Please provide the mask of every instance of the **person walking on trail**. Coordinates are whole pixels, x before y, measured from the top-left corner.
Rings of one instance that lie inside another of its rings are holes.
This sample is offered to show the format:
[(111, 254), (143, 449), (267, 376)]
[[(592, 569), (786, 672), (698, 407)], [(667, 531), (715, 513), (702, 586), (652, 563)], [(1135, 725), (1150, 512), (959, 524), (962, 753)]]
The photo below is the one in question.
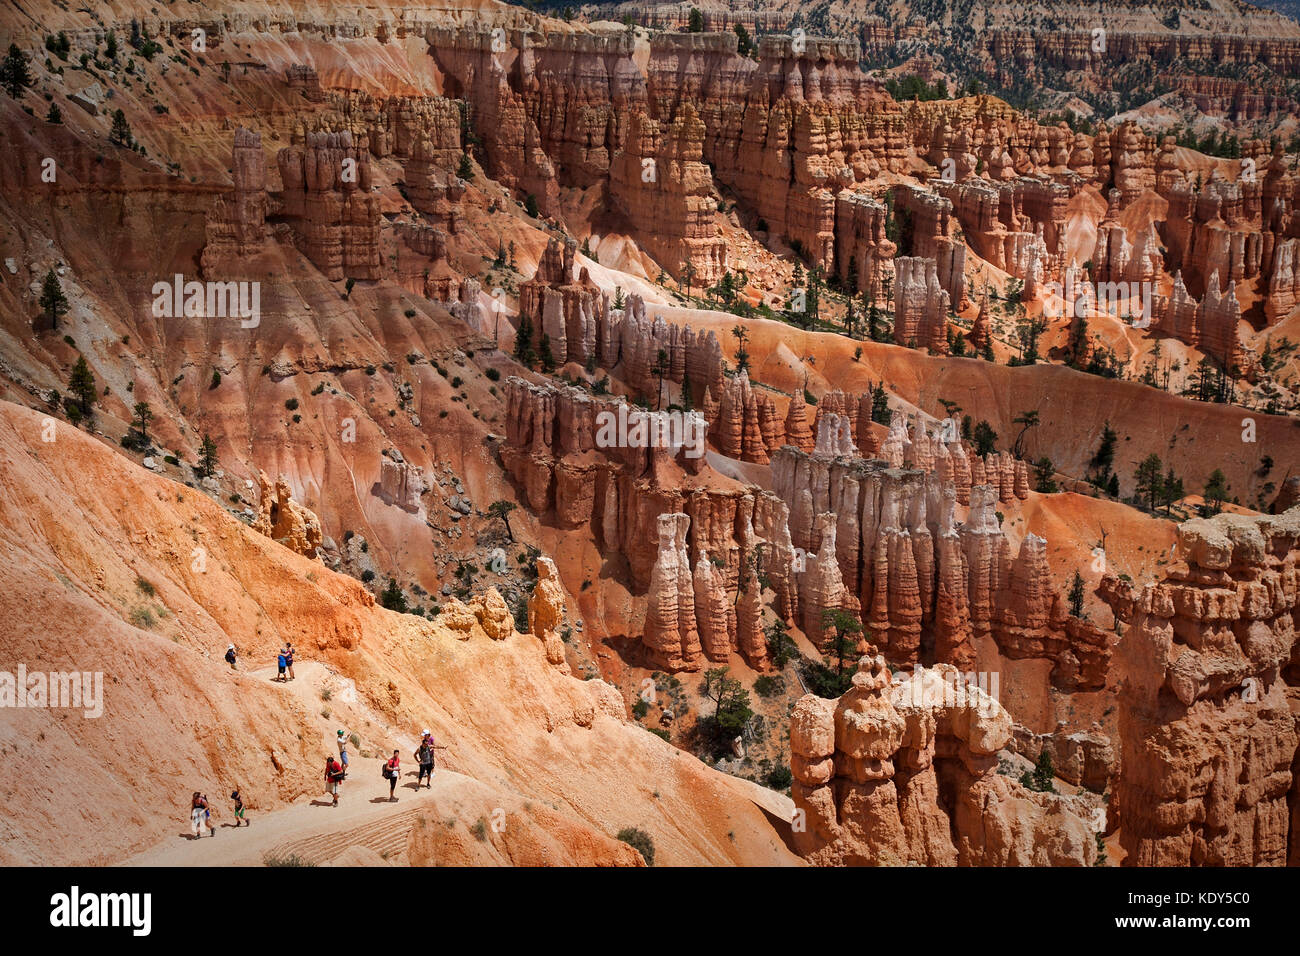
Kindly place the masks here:
[(337, 745), (342, 766), (345, 771), (347, 770), (349, 761), (347, 749), (348, 741), (342, 728), (337, 731)]
[(226, 652), (224, 658), (229, 664), (232, 670), (237, 670), (236, 664), (237, 660), (235, 645), (229, 644)]
[(207, 827), (211, 836), (215, 836), (215, 830), (211, 824), (206, 795), (196, 791), (192, 795), (191, 819), (192, 839), (200, 839), (203, 826)]
[(278, 674), (275, 680), (283, 683), (286, 679), (287, 657), (287, 648), (282, 648), (278, 656)]
[(390, 784), (390, 801), (396, 801), (395, 788), (400, 775), (400, 764), (399, 751), (395, 749), (392, 756), (384, 765), (383, 774)]
[(332, 756), (327, 758), (325, 768), (326, 791), (331, 794), (333, 799), (332, 805), (337, 808), (341, 784), (346, 775), (343, 766)]
[(291, 641), (286, 644), (285, 657), (285, 661), (288, 673), (288, 680), (294, 680), (295, 677), (293, 668), (295, 649)]
[(426, 787), (431, 789), (431, 780), (433, 772), (434, 756), (434, 749), (426, 730), (426, 734), (422, 739), (414, 755), (419, 767), (419, 774), (417, 780), (417, 791), (421, 782), (427, 780)]
[(233, 813), (235, 821), (235, 827), (238, 828), (241, 824), (246, 826), (250, 824), (245, 818), (245, 809), (239, 789), (234, 789), (230, 795), (230, 799), (234, 802)]

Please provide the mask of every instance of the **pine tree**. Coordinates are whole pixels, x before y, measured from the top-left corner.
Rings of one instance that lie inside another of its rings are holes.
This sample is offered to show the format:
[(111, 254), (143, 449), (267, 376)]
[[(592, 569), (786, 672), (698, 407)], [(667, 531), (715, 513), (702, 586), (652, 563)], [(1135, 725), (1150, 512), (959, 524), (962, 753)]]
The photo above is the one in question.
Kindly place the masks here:
[(28, 67), (29, 57), (15, 44), (11, 44), (7, 54), (0, 64), (0, 85), (12, 98), (17, 99), (21, 97), (26, 89), (31, 86), (33, 81)]
[(62, 118), (61, 111), (56, 103), (51, 103), (49, 111), (47, 112), (46, 121), (52, 124), (62, 124)]
[(469, 154), (463, 152), (458, 163), (457, 174), (458, 178), (468, 181), (473, 179), (474, 174), (471, 160)]
[(57, 276), (52, 268), (48, 272), (43, 282), (42, 291), (39, 301), (51, 329), (56, 329), (58, 317), (68, 311), (69, 305)]
[(93, 408), (97, 395), (97, 388), (94, 376), (89, 367), (84, 356), (79, 356), (71, 374), (68, 385), (69, 390), (76, 400), (76, 404), (82, 416), (87, 419), (93, 418)]
[(148, 428), (155, 416), (150, 407), (149, 403), (142, 401), (135, 403), (133, 410), (133, 418), (129, 426), (138, 431), (144, 442), (148, 443)]
[(526, 315), (521, 315), (518, 329), (515, 336), (514, 357), (530, 368), (535, 360), (536, 356), (533, 352), (532, 343), (533, 326), (530, 318)]
[(130, 127), (122, 110), (117, 108), (113, 115), (112, 125), (110, 133), (110, 142), (117, 146), (133, 146), (133, 138)]
[(1211, 514), (1217, 514), (1221, 511), (1223, 503), (1228, 499), (1228, 488), (1225, 476), (1221, 470), (1216, 468), (1211, 474), (1204, 487), (1204, 498), (1207, 504), (1211, 509)]
[(1158, 455), (1151, 453), (1137, 467), (1134, 474), (1136, 493), (1139, 500), (1143, 497), (1147, 499), (1150, 510), (1154, 511), (1162, 494), (1163, 486), (1163, 474), (1162, 463)]
[(872, 390), (872, 400), (871, 419), (875, 424), (890, 425), (890, 412), (887, 395), (883, 386), (883, 382), (879, 382)]
[(663, 380), (669, 370), (669, 360), (667, 351), (664, 349), (659, 349), (657, 355), (656, 360), (651, 369), (651, 374), (657, 378), (658, 384), (656, 403), (656, 410), (662, 410), (663, 384)]
[(218, 464), (217, 447), (215, 442), (208, 433), (204, 433), (200, 447), (200, 457), (198, 466), (195, 470), (203, 477), (210, 477), (215, 473)]
[(1083, 619), (1083, 608), (1085, 596), (1085, 582), (1080, 572), (1076, 569), (1068, 596), (1069, 612), (1071, 616), (1077, 619)]
[(1181, 500), (1184, 494), (1184, 489), (1182, 479), (1176, 476), (1171, 465), (1162, 483), (1162, 491), (1166, 516), (1170, 514), (1172, 505), (1176, 501)]
[(1054, 465), (1050, 458), (1043, 456), (1034, 463), (1035, 479), (1035, 491), (1039, 493), (1054, 493), (1058, 491), (1058, 487), (1053, 477), (1054, 473)]
[(972, 437), (975, 444), (976, 455), (984, 456), (995, 451), (995, 445), (998, 435), (987, 421), (981, 419), (974, 428)]
[(1100, 487), (1107, 485), (1113, 467), (1115, 450), (1118, 434), (1112, 429), (1107, 421), (1103, 427), (1103, 432), (1100, 445), (1090, 462), (1090, 466), (1096, 475), (1094, 482)]
[(387, 585), (381, 593), (379, 599), (380, 605), (387, 609), (403, 613), (408, 613), (409, 609), (404, 593), (393, 577), (389, 577)]

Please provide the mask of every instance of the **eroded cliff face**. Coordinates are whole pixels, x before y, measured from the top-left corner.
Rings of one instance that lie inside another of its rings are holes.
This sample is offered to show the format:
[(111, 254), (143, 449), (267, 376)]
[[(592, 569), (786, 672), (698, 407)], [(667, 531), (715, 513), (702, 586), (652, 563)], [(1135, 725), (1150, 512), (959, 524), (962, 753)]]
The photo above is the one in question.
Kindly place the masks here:
[(1292, 817), (1296, 785), (1293, 773), (1297, 752), (1295, 649), (1300, 508), (1275, 516), (1222, 515), (1189, 521), (1179, 527), (1177, 562), (1160, 582), (1138, 587), (1108, 575), (1099, 592), (1128, 626), (1118, 649), (1125, 684), (1119, 700), (1122, 765), (1117, 791), (1126, 864), (1144, 866), (1278, 866), (1297, 860)]
[(821, 865), (1010, 865), (1087, 866), (1096, 860), (1095, 809), (1088, 799), (1032, 792), (997, 772), (997, 754), (1012, 737), (1012, 716), (994, 699), (976, 687), (965, 685), (955, 668), (943, 665), (892, 674), (884, 658), (870, 653), (858, 662), (851, 689), (835, 701), (807, 695), (798, 702), (790, 718), (796, 846), (804, 857)]

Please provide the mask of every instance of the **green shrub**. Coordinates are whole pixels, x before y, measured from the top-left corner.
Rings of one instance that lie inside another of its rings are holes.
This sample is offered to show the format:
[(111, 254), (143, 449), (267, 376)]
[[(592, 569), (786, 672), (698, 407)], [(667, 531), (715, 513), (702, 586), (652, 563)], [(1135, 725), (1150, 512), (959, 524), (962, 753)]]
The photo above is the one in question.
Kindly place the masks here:
[(619, 831), (617, 835), (618, 840), (627, 844), (637, 850), (645, 861), (647, 866), (653, 866), (655, 854), (653, 839), (646, 831), (630, 826)]

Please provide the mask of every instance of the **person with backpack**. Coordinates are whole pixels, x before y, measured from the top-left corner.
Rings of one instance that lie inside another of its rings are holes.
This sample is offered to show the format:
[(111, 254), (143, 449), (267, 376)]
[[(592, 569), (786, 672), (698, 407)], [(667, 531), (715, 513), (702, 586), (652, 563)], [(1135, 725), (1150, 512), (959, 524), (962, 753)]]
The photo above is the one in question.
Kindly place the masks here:
[(346, 772), (349, 762), (347, 747), (348, 742), (343, 729), (337, 730), (337, 745), (339, 752), (341, 763)]
[(286, 648), (282, 648), (278, 656), (278, 676), (274, 679), (279, 682), (286, 682), (286, 666), (287, 668)]
[(192, 796), (191, 819), (192, 839), (197, 839), (201, 837), (201, 831), (204, 826), (208, 827), (211, 836), (215, 836), (215, 829), (211, 825), (207, 799), (205, 794), (195, 791)]
[(431, 780), (433, 772), (434, 758), (434, 750), (430, 736), (426, 733), (414, 755), (419, 767), (419, 775), (417, 781), (417, 791), (421, 781), (427, 781), (426, 787), (431, 789)]
[(236, 664), (237, 660), (235, 647), (233, 644), (229, 644), (224, 658), (229, 664), (232, 670), (237, 670)]
[(246, 826), (249, 825), (245, 818), (245, 810), (240, 792), (237, 788), (231, 792), (230, 798), (234, 804), (233, 813), (235, 821), (235, 827), (238, 828), (241, 824)]
[(288, 673), (288, 679), (291, 680), (295, 679), (293, 668), (295, 649), (291, 641), (287, 643), (285, 650), (285, 663)]
[(325, 768), (326, 791), (331, 794), (333, 799), (333, 805), (337, 808), (341, 784), (346, 775), (343, 766), (332, 756), (327, 758)]
[(400, 764), (399, 751), (395, 749), (392, 756), (385, 764), (383, 770), (383, 776), (389, 781), (390, 787), (390, 801), (396, 801), (395, 788), (400, 775), (399, 768)]

